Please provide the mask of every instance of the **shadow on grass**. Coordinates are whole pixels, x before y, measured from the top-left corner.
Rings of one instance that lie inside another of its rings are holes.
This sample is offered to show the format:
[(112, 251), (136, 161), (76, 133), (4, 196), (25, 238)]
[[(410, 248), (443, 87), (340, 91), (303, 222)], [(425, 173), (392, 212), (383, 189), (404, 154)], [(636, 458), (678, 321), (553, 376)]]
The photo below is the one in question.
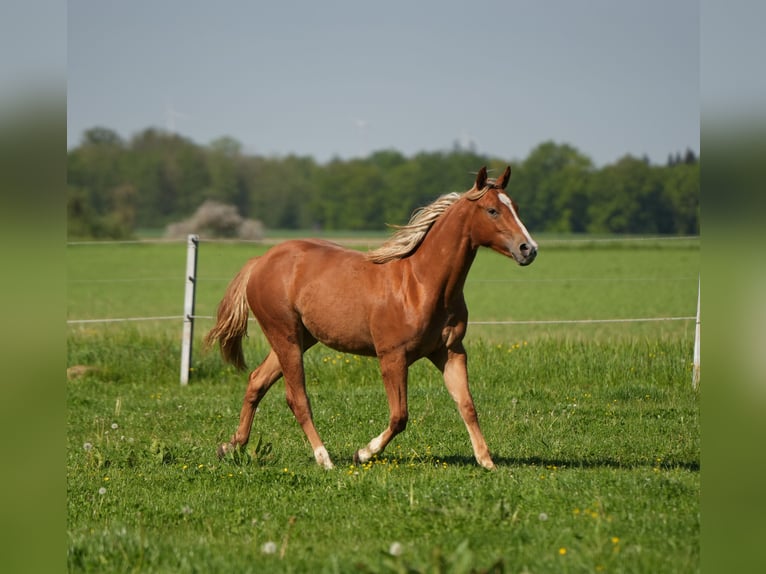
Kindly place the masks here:
[[(513, 468), (526, 467), (538, 467), (542, 468), (555, 467), (559, 469), (571, 468), (576, 469), (584, 469), (611, 468), (618, 469), (659, 468), (663, 470), (681, 469), (693, 472), (700, 472), (700, 461), (663, 461), (659, 463), (634, 461), (621, 461), (605, 458), (598, 458), (577, 460), (573, 459), (534, 457), (514, 457), (492, 456), (496, 466)], [(444, 457), (436, 457), (440, 461), (445, 462), (449, 465), (462, 466), (478, 466), (473, 456), (452, 455)]]

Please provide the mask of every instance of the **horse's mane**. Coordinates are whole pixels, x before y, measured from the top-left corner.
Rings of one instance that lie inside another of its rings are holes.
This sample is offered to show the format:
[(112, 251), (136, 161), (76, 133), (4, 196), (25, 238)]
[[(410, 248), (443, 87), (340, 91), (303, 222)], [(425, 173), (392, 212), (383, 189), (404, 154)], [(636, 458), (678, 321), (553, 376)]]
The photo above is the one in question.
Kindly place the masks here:
[(437, 219), (452, 205), (464, 197), (472, 201), (479, 200), (493, 185), (495, 180), (487, 180), (487, 186), (481, 189), (472, 189), (463, 193), (452, 192), (441, 196), (430, 204), (414, 211), (408, 223), (402, 226), (396, 225), (388, 225), (396, 230), (394, 234), (379, 247), (366, 254), (367, 259), (376, 263), (384, 263), (405, 257), (416, 251)]

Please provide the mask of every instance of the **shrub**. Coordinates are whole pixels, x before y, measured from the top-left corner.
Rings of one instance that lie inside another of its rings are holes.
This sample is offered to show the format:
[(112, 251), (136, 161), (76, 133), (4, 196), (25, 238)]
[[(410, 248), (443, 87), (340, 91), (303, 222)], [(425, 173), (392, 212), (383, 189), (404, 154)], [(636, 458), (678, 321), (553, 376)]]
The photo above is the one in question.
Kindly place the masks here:
[(172, 223), (167, 226), (165, 236), (173, 238), (180, 238), (190, 234), (198, 234), (203, 237), (214, 238), (235, 238), (253, 240), (261, 239), (264, 234), (264, 226), (260, 221), (244, 218), (240, 216), (235, 206), (212, 200), (206, 200), (189, 219), (178, 222)]

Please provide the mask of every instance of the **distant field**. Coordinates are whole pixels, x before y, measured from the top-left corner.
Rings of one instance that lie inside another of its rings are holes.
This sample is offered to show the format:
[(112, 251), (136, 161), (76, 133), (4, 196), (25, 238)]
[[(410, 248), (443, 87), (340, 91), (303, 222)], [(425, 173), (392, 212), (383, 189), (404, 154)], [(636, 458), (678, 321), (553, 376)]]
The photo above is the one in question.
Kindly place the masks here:
[[(482, 426), (499, 470), (488, 473), (475, 464), (465, 428), (435, 369), (422, 362), (412, 366), (410, 380), (410, 424), (382, 456), (363, 466), (353, 467), (351, 455), (387, 424), (386, 402), (376, 362), (316, 347), (306, 355), (307, 383), (317, 425), (337, 466), (334, 471), (321, 471), (285, 402), (283, 385), (277, 384), (259, 407), (249, 448), (241, 460), (215, 458), (215, 444), (228, 438), (236, 425), (246, 378), (196, 346), (191, 385), (179, 386), (180, 320), (68, 326), (68, 365), (88, 368), (67, 382), (67, 558), (69, 571), (236, 572), (695, 572), (699, 571), (700, 453), (699, 395), (690, 388), (694, 321), (471, 326), (467, 339), (471, 385)], [(537, 321), (692, 316), (696, 309), (700, 246), (696, 240), (606, 241), (563, 241), (549, 238), (535, 263), (524, 269), (492, 252), (481, 252), (467, 281), (466, 294), (472, 321)], [(69, 319), (182, 315), (185, 243), (77, 245), (67, 247)], [(254, 244), (202, 243), (199, 256), (198, 315), (212, 315), (226, 285), (245, 260), (267, 248)], [(255, 324), (244, 347), (253, 366), (267, 349)], [(211, 323), (198, 320), (197, 343)]]
[[(699, 274), (699, 243), (695, 240), (663, 240), (616, 242), (551, 240), (547, 244), (543, 239), (539, 256), (533, 265), (522, 269), (509, 260), (487, 250), (481, 250), (468, 278), (465, 290), (471, 321), (562, 321), (692, 316), (696, 309), (697, 281)], [(77, 319), (182, 315), (186, 248), (185, 243), (74, 245), (67, 249), (68, 283), (68, 319)], [(248, 258), (263, 253), (269, 246), (254, 244), (204, 242), (200, 245), (196, 315), (212, 317), (228, 282)], [(566, 335), (589, 338), (595, 336), (680, 335), (689, 331), (689, 322), (674, 321), (659, 323), (544, 325), (473, 326), (470, 335), (504, 339), (516, 336)]]

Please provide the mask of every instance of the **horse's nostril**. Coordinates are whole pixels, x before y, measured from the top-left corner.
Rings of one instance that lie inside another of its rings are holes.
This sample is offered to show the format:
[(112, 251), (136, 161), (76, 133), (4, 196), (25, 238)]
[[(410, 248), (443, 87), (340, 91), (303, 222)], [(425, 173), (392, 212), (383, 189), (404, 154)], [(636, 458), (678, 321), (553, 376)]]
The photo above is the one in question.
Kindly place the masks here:
[(522, 243), (519, 248), (522, 253), (522, 254), (527, 255), (530, 250), (529, 245), (525, 243)]

